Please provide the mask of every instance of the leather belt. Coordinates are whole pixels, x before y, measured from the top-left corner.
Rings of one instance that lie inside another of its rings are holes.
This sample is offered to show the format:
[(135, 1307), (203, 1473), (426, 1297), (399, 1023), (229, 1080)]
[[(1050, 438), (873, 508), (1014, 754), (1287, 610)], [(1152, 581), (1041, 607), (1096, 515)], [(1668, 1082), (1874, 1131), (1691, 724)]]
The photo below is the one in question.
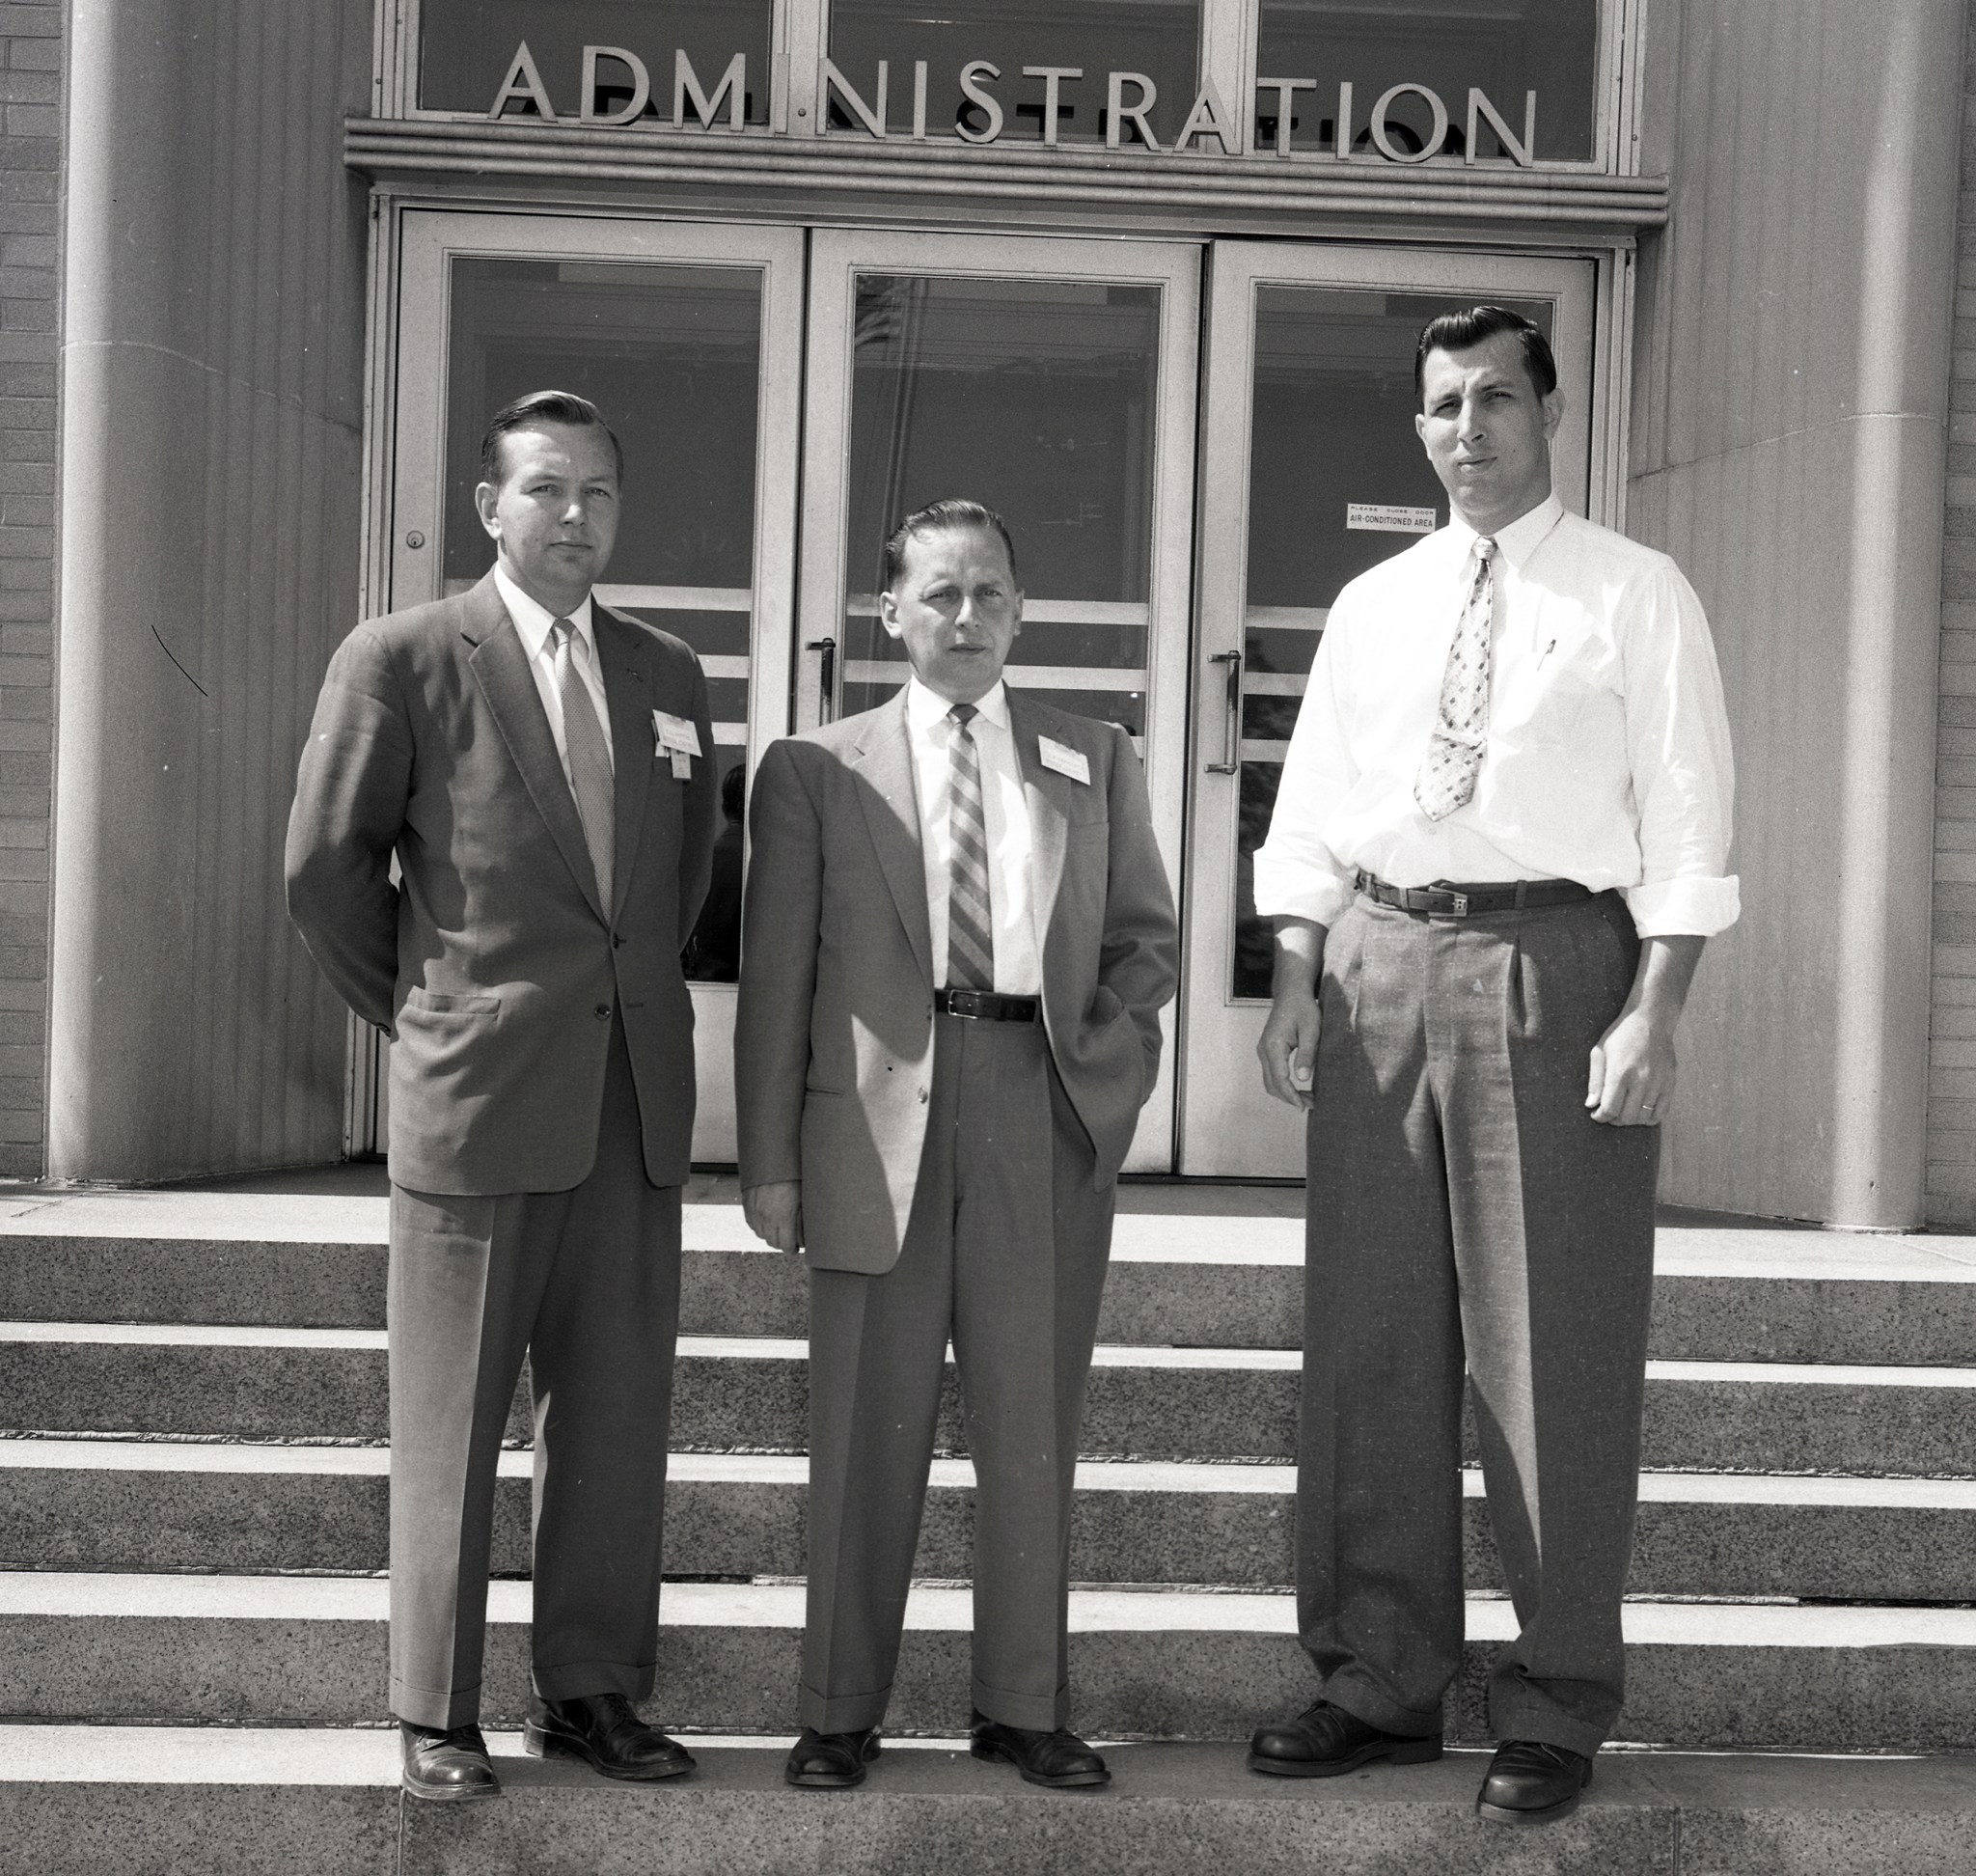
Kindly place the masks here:
[(1463, 884), (1441, 881), (1426, 887), (1404, 888), (1395, 886), (1360, 869), (1356, 880), (1358, 891), (1379, 903), (1416, 914), (1462, 918), (1517, 910), (1545, 908), (1587, 900), (1594, 897), (1590, 889), (1573, 880), (1545, 880)]
[(1037, 1019), (1040, 999), (1035, 996), (1014, 996), (980, 990), (944, 987), (934, 990), (934, 1007), (937, 1012), (974, 1020), (1032, 1023)]

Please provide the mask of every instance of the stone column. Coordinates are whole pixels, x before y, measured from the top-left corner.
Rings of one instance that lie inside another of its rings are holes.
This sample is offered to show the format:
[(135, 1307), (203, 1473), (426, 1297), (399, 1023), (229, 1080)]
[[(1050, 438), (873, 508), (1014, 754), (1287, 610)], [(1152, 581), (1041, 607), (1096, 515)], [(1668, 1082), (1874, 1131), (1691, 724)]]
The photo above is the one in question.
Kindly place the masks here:
[(1935, 687), (1963, 21), (1959, 0), (1691, 0), (1650, 10), (1646, 165), (1671, 168), (1670, 226), (1642, 251), (1630, 488), (1633, 531), (1675, 554), (1708, 602), (1723, 661), (1740, 764), (1737, 854), (1746, 907), (1742, 925), (1710, 948), (1684, 1033), (1685, 1080), (1668, 1135), (1664, 1195), (1680, 1202), (1862, 1228), (1913, 1228), (1923, 1221)]
[(146, 1180), (331, 1159), (342, 1149), (343, 1021), (288, 928), (281, 898), (280, 841), (299, 742), (327, 650), (354, 619), (359, 578), (364, 195), (340, 163), (341, 116), (368, 98), (371, 23), (363, 0), (271, 8), (247, 0), (72, 0), (59, 484), (57, 808), (53, 860), (48, 1171), (56, 1178)]

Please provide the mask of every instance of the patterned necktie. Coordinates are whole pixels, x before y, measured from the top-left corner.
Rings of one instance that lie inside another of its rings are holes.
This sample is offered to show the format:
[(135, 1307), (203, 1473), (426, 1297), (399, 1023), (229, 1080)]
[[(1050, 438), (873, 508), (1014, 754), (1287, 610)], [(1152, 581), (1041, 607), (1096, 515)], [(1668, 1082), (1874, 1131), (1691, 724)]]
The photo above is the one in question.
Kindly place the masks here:
[(601, 902), (608, 910), (612, 905), (614, 830), (615, 826), (613, 766), (595, 706), (578, 665), (590, 662), (590, 646), (565, 618), (552, 621), (555, 678), (563, 711), (566, 771), (592, 863)]
[(948, 802), (949, 851), (947, 987), (992, 990), (994, 982), (993, 932), (985, 818), (977, 749), (968, 726), (977, 712), (974, 705), (961, 703), (950, 709)]
[(1471, 800), (1486, 747), (1492, 673), (1492, 632), (1495, 588), (1493, 566), (1497, 543), (1491, 538), (1478, 538), (1473, 548), (1475, 571), (1448, 655), (1433, 731), (1414, 784), (1414, 799), (1430, 820), (1439, 821)]

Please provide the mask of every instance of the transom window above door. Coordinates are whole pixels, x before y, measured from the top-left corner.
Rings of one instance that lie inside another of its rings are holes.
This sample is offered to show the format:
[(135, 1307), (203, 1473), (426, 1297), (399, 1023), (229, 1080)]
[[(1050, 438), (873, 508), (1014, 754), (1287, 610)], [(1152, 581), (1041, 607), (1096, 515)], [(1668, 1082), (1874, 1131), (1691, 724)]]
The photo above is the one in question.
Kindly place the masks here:
[[(772, 36), (776, 0), (419, 0), (418, 98), (424, 110), (490, 113), (491, 101), (505, 97), (505, 109), (540, 117), (540, 104), (528, 96), (534, 81), (560, 121), (672, 122), (675, 101), (698, 120), (736, 124), (731, 97), (700, 113), (740, 57), (738, 124), (764, 129), (770, 124)], [(524, 47), (530, 70), (516, 80), (515, 66)]]
[(957, 8), (929, 9), (912, 0), (833, 0), (829, 15), (828, 130), (849, 130), (876, 116), (872, 101), (882, 81), (887, 94), (886, 121), (913, 133), (980, 142), (1139, 145), (1172, 142), (1194, 98), (1202, 34), (1202, 0), (1087, 0), (1069, 8), (1055, 0), (972, 0)]
[(639, 133), (655, 131), (1008, 149), (1106, 150), (1382, 166), (1627, 169), (1632, 160), (1631, 10), (1619, 0), (970, 0), (935, 11), (898, 0), (396, 0), (397, 33), (381, 36), (383, 115), (435, 115)]

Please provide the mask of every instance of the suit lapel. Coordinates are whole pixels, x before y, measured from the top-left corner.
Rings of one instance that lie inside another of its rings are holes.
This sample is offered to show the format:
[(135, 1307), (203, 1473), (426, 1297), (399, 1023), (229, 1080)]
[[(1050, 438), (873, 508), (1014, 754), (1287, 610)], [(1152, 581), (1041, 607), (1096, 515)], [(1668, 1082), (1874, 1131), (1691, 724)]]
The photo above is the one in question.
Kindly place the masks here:
[(601, 917), (604, 913), (583, 829), (530, 667), (525, 647), (503, 604), (491, 571), (463, 600), (467, 616), (462, 634), (476, 647), (468, 663), (529, 792), (585, 897)]
[(1007, 692), (1012, 733), (1030, 819), (1031, 846), (1031, 881), (1035, 927), (1040, 947), (1047, 939), (1063, 871), (1066, 843), (1067, 815), (1059, 796), (1064, 787), (1079, 786), (1043, 768), (1038, 748), (1038, 732), (1023, 699), (1011, 689)]
[(903, 689), (892, 704), (877, 712), (854, 753), (856, 770), (865, 785), (857, 791), (880, 866), (927, 984), (934, 982), (919, 801), (915, 785)]
[[(593, 602), (592, 619), (611, 726), (615, 778), (614, 897), (621, 906), (639, 849), (654, 768), (652, 705), (649, 684), (634, 654), (637, 629)], [(713, 752), (706, 750), (699, 759), (710, 759)]]

